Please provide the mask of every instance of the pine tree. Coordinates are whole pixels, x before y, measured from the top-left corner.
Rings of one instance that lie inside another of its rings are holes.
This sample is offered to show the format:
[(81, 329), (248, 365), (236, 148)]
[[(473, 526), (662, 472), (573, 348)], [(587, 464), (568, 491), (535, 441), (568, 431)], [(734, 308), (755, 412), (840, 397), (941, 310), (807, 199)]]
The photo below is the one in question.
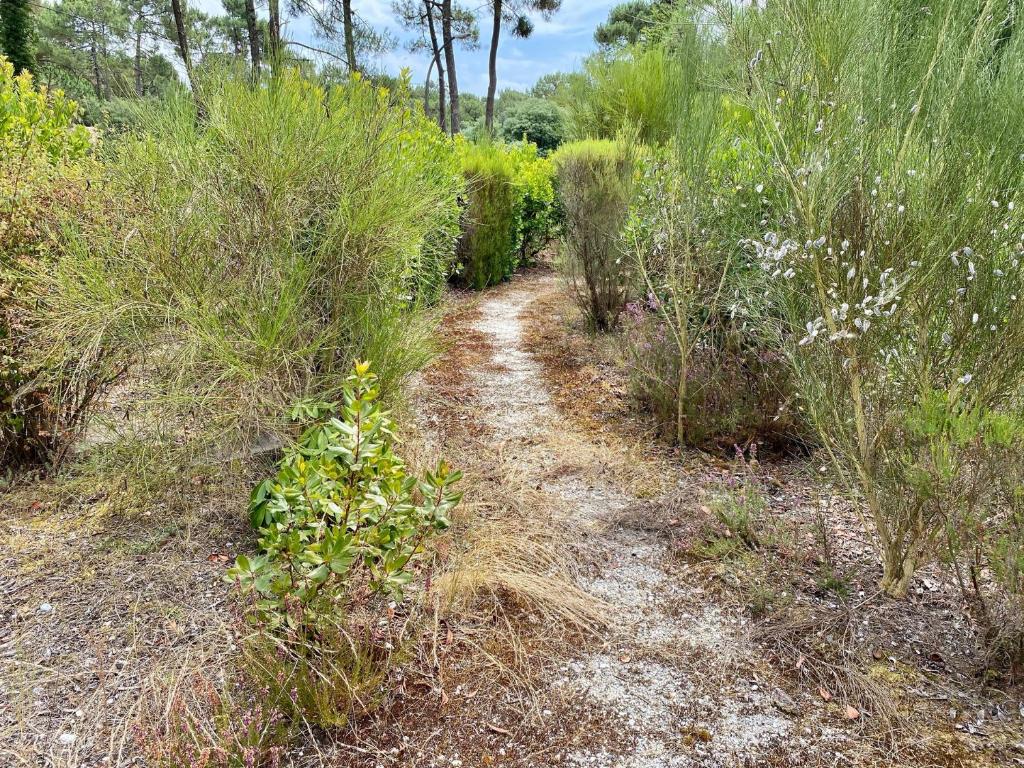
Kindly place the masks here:
[(29, 0), (0, 0), (0, 50), (12, 64), (16, 73), (34, 70), (33, 27)]

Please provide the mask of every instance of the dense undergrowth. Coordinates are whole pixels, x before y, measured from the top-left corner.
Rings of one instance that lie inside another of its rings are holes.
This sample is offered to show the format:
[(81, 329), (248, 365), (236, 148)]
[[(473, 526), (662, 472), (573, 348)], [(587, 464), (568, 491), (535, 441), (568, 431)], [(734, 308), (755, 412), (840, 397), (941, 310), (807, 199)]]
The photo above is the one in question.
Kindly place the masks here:
[(63, 409), (50, 389), (33, 381), (39, 369), (30, 358), (30, 335), (34, 326), (31, 273), (34, 267), (52, 265), (54, 239), (66, 217), (89, 215), (87, 187), (97, 173), (87, 130), (73, 124), (77, 106), (62, 95), (36, 89), (28, 73), (15, 77), (12, 65), (0, 59), (0, 468), (43, 459), (62, 445), (65, 431), (78, 419), (79, 403)]
[[(809, 0), (785, 0), (758, 10), (715, 5), (666, 9), (639, 42), (594, 56), (574, 88), (568, 124), (577, 139), (613, 141), (637, 158), (627, 216), (608, 232), (608, 217), (567, 218), (565, 265), (598, 329), (619, 324), (635, 393), (677, 443), (709, 447), (796, 441), (822, 453), (859, 508), (881, 558), (881, 588), (892, 596), (904, 596), (920, 566), (942, 560), (951, 569), (998, 657), (1020, 663), (1021, 611), (1020, 465), (1021, 440), (1022, 225), (1017, 196), (1024, 172), (1019, 81), (1024, 60), (1011, 3), (994, 0), (980, 4)], [(561, 174), (561, 193), (565, 201), (598, 194), (622, 175), (609, 165), (598, 178)], [(585, 245), (576, 227), (605, 248)]]
[[(404, 383), (435, 356), (434, 325), (449, 280), (481, 287), (503, 281), (545, 247), (558, 222), (552, 164), (527, 142), (474, 144), (447, 136), (416, 108), (405, 82), (389, 90), (359, 77), (329, 88), (288, 67), (254, 85), (247, 73), (228, 68), (204, 68), (195, 96), (181, 92), (139, 109), (128, 132), (104, 136), (75, 125), (76, 105), (4, 66), (0, 73), (0, 136), (3, 158), (0, 283), (0, 457), (6, 474), (19, 465), (37, 466), (64, 495), (86, 492), (147, 516), (152, 507), (196, 498), (195, 478), (209, 476), (230, 495), (282, 455), (273, 477), (258, 484), (249, 507), (257, 552), (239, 557), (227, 576), (238, 597), (237, 644), (224, 679), (167, 680), (140, 709), (134, 733), (138, 748), (153, 765), (277, 765), (302, 729), (336, 730), (383, 699), (393, 666), (406, 659), (425, 614), (419, 605), (433, 538), (448, 528), (461, 474), (442, 462), (431, 470), (407, 466), (397, 454), (400, 427), (384, 409), (401, 402)], [(39, 476), (25, 471), (14, 483)]]

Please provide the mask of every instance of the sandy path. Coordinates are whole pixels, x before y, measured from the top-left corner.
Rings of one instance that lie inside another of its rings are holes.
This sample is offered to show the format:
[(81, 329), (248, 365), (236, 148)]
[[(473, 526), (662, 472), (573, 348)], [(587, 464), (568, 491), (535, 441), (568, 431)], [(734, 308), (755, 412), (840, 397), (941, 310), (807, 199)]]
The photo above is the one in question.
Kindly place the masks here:
[[(737, 673), (736, 662), (748, 649), (741, 616), (726, 616), (709, 606), (699, 584), (687, 582), (665, 541), (642, 525), (622, 525), (623, 512), (638, 504), (585, 456), (601, 451), (571, 451), (588, 437), (575, 432), (565, 440), (566, 422), (559, 419), (543, 380), (541, 365), (524, 347), (523, 313), (533, 299), (556, 288), (553, 276), (532, 274), (484, 297), (475, 330), (485, 335), (493, 349), (492, 365), (472, 372), (483, 402), (483, 415), (495, 442), (538, 479), (541, 489), (559, 499), (566, 521), (583, 530), (594, 564), (592, 575), (580, 586), (605, 603), (610, 626), (596, 649), (566, 662), (549, 685), (553, 711), (569, 718), (576, 706), (601, 711), (615, 738), (595, 738), (594, 747), (565, 753), (561, 764), (613, 768), (668, 768), (678, 766), (756, 764), (758, 756), (785, 746), (790, 755), (800, 750), (801, 727), (778, 708), (777, 692)], [(545, 479), (545, 469), (556, 465), (574, 468), (570, 471)], [(558, 440), (550, 439), (555, 429), (561, 432)], [(783, 708), (794, 703), (783, 698)]]

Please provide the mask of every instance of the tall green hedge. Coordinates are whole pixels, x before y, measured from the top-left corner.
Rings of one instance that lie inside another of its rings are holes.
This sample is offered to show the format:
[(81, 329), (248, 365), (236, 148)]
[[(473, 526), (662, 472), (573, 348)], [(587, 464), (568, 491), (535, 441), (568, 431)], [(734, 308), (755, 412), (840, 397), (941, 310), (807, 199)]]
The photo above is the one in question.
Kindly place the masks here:
[(459, 147), (467, 193), (460, 240), (458, 245), (459, 279), (461, 283), (479, 290), (508, 279), (517, 267), (533, 258), (547, 242), (555, 225), (555, 198), (553, 182), (553, 164), (539, 155), (536, 146), (526, 142), (507, 144), (485, 142), (479, 143), (459, 142)]
[(523, 191), (515, 182), (515, 170), (510, 158), (498, 145), (486, 144), (463, 145), (462, 166), (467, 185), (467, 203), (463, 218), (463, 231), (458, 246), (458, 259), (461, 266), (460, 279), (465, 285), (480, 289), (496, 284), (510, 276), (517, 266), (520, 223), (523, 205)]

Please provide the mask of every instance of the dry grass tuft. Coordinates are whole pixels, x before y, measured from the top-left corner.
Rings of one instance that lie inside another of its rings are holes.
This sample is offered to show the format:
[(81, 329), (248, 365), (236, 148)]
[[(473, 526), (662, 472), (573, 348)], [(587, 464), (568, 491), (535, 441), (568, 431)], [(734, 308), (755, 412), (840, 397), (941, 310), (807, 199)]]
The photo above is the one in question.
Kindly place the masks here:
[(578, 562), (576, 556), (578, 535), (568, 521), (558, 520), (545, 495), (517, 484), (513, 476), (504, 479), (497, 497), (488, 486), (489, 498), (469, 509), (463, 546), (450, 559), (436, 586), (444, 597), (446, 609), (453, 614), (493, 617), (515, 613), (526, 613), (538, 618), (545, 627), (586, 634), (596, 631), (604, 625), (601, 603), (577, 586)]
[(831, 614), (823, 615), (820, 611), (792, 608), (756, 626), (757, 642), (777, 660), (780, 667), (794, 670), (799, 679), (810, 686), (825, 700), (838, 702), (844, 709), (844, 714), (864, 724), (864, 732), (891, 748), (906, 736), (907, 720), (897, 703), (899, 699), (882, 678), (872, 673), (857, 657), (864, 645), (857, 640), (857, 627), (861, 620), (859, 608), (873, 597), (856, 604), (841, 603)]

